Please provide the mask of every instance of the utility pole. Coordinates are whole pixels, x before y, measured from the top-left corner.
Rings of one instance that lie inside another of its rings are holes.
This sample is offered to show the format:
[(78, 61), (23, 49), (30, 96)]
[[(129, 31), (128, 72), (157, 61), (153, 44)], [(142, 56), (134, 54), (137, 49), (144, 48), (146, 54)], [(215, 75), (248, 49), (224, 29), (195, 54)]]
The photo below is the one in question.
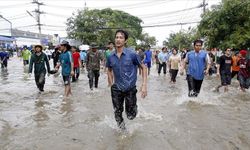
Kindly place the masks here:
[(34, 10), (34, 11), (36, 14), (36, 19), (38, 27), (39, 33), (39, 37), (41, 43), (41, 27), (42, 25), (40, 21), (40, 15), (44, 13), (45, 12), (40, 11), (40, 6), (45, 4), (43, 3), (42, 3), (37, 0), (33, 0), (33, 2), (32, 3), (37, 5), (37, 9)]
[(207, 6), (206, 1), (207, 0), (203, 0), (203, 14), (204, 14), (206, 10), (206, 4)]

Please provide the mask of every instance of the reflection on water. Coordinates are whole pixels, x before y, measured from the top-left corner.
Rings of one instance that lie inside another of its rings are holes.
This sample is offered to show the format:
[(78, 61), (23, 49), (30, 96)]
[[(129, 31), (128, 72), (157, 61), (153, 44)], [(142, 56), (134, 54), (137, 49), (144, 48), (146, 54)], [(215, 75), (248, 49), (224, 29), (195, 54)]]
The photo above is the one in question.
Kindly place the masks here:
[(33, 116), (33, 120), (37, 123), (37, 127), (44, 127), (46, 126), (46, 122), (50, 119), (47, 113), (47, 111), (45, 107), (46, 107), (46, 104), (50, 104), (49, 103), (41, 99), (37, 99), (39, 100), (35, 102), (35, 114)]

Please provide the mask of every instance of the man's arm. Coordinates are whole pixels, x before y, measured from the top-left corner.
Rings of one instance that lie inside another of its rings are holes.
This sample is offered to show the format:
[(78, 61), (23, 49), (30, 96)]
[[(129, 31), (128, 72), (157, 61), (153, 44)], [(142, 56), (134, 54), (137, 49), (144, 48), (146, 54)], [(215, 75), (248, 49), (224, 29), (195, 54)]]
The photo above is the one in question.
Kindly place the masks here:
[(142, 69), (142, 83), (140, 91), (141, 89), (141, 97), (144, 98), (147, 96), (147, 67), (143, 64), (142, 63), (138, 66)]
[(50, 67), (48, 57), (47, 58), (46, 54), (44, 54), (46, 66), (47, 67), (47, 71), (49, 74), (50, 70)]
[(31, 56), (29, 66), (29, 73), (32, 73), (33, 66), (34, 60), (33, 61), (34, 57)]
[(206, 65), (207, 67), (205, 73), (206, 74), (210, 73), (209, 72), (209, 70), (211, 66), (211, 62), (210, 58), (208, 54), (206, 54)]
[(112, 68), (108, 68), (107, 74), (108, 76), (108, 85), (109, 87), (113, 85), (113, 81), (114, 77), (113, 79), (113, 73)]

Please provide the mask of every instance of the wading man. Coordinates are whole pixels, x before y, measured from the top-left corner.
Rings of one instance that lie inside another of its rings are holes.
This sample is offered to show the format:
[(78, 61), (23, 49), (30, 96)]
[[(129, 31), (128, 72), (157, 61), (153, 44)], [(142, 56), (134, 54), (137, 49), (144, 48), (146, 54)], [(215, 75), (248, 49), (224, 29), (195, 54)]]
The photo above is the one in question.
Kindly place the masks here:
[(46, 65), (48, 74), (50, 71), (50, 67), (48, 58), (45, 53), (42, 52), (42, 47), (41, 45), (37, 45), (33, 48), (35, 48), (35, 52), (32, 55), (30, 59), (29, 70), (29, 74), (31, 75), (33, 67), (33, 63), (34, 65), (34, 70), (35, 80), (37, 87), (41, 93), (42, 92), (44, 91), (45, 78), (46, 72), (45, 64)]
[(138, 54), (131, 50), (125, 47), (128, 37), (128, 33), (123, 30), (117, 30), (115, 34), (115, 51), (108, 57), (106, 65), (108, 69), (108, 83), (111, 88), (111, 94), (114, 111), (115, 116), (115, 120), (116, 120), (119, 128), (125, 129), (125, 125), (124, 120), (122, 115), (124, 108), (124, 100), (125, 102), (125, 109), (128, 120), (132, 120), (136, 117), (137, 113), (137, 99), (136, 95), (137, 91), (136, 87), (137, 75), (137, 70), (139, 66), (142, 70), (142, 76), (141, 95), (143, 99), (147, 94), (147, 71), (146, 67), (142, 63)]
[(210, 66), (210, 62), (209, 55), (203, 50), (201, 50), (203, 42), (202, 40), (195, 40), (194, 43), (194, 50), (187, 53), (187, 54), (184, 61), (183, 66), (181, 73), (182, 75), (185, 67), (186, 69), (186, 65), (188, 65), (187, 70), (187, 79), (189, 92), (188, 95), (190, 97), (197, 97), (200, 91), (201, 87), (204, 77), (205, 74), (208, 74)]

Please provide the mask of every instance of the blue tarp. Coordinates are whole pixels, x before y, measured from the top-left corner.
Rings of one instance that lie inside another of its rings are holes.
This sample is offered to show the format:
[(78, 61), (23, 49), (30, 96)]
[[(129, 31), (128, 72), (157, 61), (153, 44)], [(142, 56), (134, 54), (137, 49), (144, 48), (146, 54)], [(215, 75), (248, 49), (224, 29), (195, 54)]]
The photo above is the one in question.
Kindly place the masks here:
[(7, 37), (1, 36), (0, 37), (0, 41), (9, 41), (7, 42), (16, 41), (14, 40), (16, 39)]

